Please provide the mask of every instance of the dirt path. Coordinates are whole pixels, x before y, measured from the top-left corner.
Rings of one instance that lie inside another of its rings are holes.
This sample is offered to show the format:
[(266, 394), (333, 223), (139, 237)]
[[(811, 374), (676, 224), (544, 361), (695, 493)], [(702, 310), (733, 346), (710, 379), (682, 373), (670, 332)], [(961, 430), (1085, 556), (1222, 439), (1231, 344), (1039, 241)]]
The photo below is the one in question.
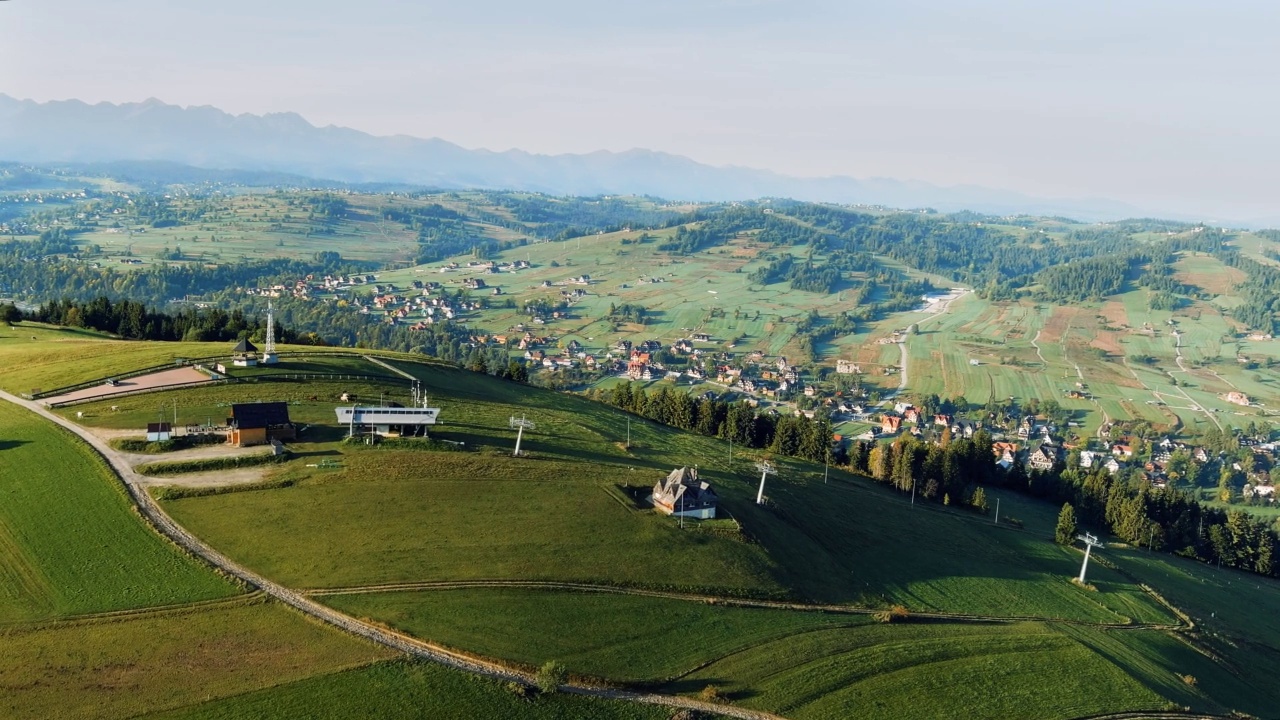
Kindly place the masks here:
[[(891, 397), (899, 395), (906, 391), (909, 381), (909, 355), (906, 342), (898, 342), (900, 354), (900, 375), (898, 387)], [(918, 327), (923, 323), (940, 317), (950, 310), (952, 304), (971, 294), (972, 290), (963, 290), (956, 297), (938, 302), (936, 308), (926, 317), (914, 323)], [(889, 399), (881, 400), (881, 405), (887, 403)]]
[[(115, 470), (142, 516), (160, 533), (184, 549), (225, 573), (306, 614), (349, 633), (401, 652), (482, 676), (532, 685), (536, 681), (532, 674), (493, 662), (470, 657), (352, 617), (321, 604), (300, 593), (261, 576), (221, 554), (172, 520), (145, 490), (148, 480), (135, 472), (123, 456), (92, 433), (50, 411), (40, 404), (0, 391), (0, 398), (25, 408), (61, 426), (80, 437), (102, 456)], [(779, 720), (780, 716), (758, 710), (700, 702), (688, 698), (568, 683), (560, 688), (563, 692), (694, 710), (746, 720)]]

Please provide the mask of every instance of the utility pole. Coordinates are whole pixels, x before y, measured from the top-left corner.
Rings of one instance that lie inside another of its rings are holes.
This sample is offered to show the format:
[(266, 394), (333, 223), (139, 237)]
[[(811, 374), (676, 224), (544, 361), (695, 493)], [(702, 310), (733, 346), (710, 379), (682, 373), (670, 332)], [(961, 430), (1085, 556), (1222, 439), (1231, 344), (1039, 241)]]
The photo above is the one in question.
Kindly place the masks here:
[(1000, 500), (1001, 499), (997, 498), (997, 505), (993, 522), (993, 524), (998, 524), (998, 522), (1000, 511)]
[(626, 419), (627, 427), (626, 444), (625, 446), (627, 450), (629, 450), (630, 444), (630, 420), (628, 416)]

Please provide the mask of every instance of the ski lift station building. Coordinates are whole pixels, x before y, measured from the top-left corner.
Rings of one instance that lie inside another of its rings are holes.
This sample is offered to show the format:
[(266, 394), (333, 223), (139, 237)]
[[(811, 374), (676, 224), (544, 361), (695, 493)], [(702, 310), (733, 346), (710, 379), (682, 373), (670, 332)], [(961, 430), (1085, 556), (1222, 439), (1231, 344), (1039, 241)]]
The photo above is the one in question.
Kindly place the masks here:
[(440, 408), (407, 407), (367, 407), (352, 406), (335, 408), (339, 423), (349, 428), (353, 436), (362, 433), (372, 432), (382, 436), (425, 437), (429, 426), (436, 425)]

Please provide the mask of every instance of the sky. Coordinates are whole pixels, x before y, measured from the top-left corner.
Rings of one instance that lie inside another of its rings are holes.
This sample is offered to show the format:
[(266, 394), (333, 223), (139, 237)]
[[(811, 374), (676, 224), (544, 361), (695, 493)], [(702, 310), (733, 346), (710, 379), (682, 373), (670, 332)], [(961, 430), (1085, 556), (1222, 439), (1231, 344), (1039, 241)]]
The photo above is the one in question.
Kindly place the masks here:
[(470, 148), (556, 153), (645, 148), (681, 154), (709, 164), (765, 168), (796, 176), (880, 177), (1009, 189), (1043, 197), (1106, 198), (1174, 214), (1240, 218), (1280, 216), (1273, 178), (1280, 161), (1280, 94), (1274, 91), (1280, 60), (1280, 3), (1165, 0), (1041, 1), (803, 0), (571, 0), (507, 1), (271, 0), (176, 3), (166, 0), (9, 0), (0, 3), (0, 91), (18, 98), (124, 102), (155, 98), (181, 105), (212, 105), (232, 113), (298, 112), (316, 125), (338, 124), (381, 135), (436, 136)]

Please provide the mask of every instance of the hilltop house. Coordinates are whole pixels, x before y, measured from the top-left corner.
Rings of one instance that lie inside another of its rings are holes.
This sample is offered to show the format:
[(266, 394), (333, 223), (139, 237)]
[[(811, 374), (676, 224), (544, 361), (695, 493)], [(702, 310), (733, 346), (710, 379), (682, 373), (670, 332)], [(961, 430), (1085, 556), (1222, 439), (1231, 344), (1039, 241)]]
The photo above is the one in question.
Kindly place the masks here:
[(673, 471), (664, 479), (656, 483), (650, 498), (656, 510), (669, 515), (707, 519), (715, 518), (718, 499), (716, 494), (709, 484), (698, 480), (696, 468), (683, 467)]

